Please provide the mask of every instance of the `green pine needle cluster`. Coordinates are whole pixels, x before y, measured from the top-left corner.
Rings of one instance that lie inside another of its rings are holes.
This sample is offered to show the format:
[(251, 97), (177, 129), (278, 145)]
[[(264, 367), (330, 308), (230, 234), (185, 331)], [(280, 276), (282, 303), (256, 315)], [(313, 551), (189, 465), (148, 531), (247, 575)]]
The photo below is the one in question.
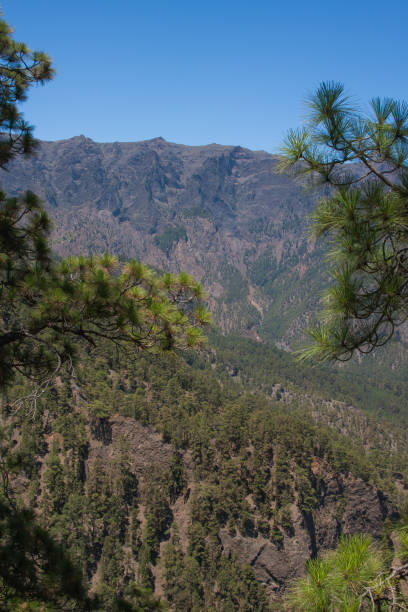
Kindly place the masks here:
[(57, 263), (52, 257), (49, 247), (50, 220), (34, 194), (27, 193), (19, 199), (0, 194), (0, 303), (2, 314), (0, 325), (0, 385), (5, 386), (16, 371), (25, 374), (41, 384), (60, 369), (63, 363), (72, 361), (79, 340), (95, 346), (102, 340), (110, 340), (117, 350), (170, 349), (197, 346), (204, 341), (202, 328), (210, 323), (211, 319), (203, 304), (204, 294), (201, 286), (188, 273), (159, 275), (139, 262), (133, 260), (121, 266), (115, 256), (107, 254), (97, 257), (71, 257)]
[(311, 559), (307, 564), (307, 576), (295, 581), (289, 590), (286, 600), (286, 609), (301, 612), (355, 612), (359, 610), (372, 609), (362, 604), (363, 598), (368, 587), (376, 588), (377, 578), (385, 569), (385, 557), (379, 545), (373, 542), (369, 536), (362, 535), (342, 536), (337, 549), (321, 559)]
[(282, 148), (279, 170), (309, 177), (314, 185), (329, 185), (327, 195), (321, 199), (312, 217), (312, 231), (315, 238), (327, 235), (330, 247), (328, 258), (333, 284), (324, 295), (321, 322), (309, 332), (313, 342), (300, 351), (301, 358), (333, 359), (348, 360), (356, 350), (367, 353), (384, 344), (393, 336), (395, 329), (405, 321), (407, 316), (408, 276), (408, 104), (391, 99), (372, 99), (370, 105), (371, 113), (367, 115), (352, 104), (340, 83), (328, 82), (321, 84), (308, 101), (309, 114), (306, 126), (289, 132)]

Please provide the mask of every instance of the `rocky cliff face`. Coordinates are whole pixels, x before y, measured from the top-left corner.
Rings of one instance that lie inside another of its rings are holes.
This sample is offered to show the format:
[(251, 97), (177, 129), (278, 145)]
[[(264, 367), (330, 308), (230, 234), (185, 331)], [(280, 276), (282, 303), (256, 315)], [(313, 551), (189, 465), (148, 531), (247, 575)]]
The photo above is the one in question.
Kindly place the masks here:
[[(340, 534), (370, 533), (375, 537), (381, 536), (385, 519), (398, 518), (395, 507), (389, 498), (377, 488), (350, 473), (346, 474), (337, 472), (326, 462), (316, 458), (311, 467), (314, 477), (319, 480), (319, 495), (314, 509), (308, 513), (301, 511), (297, 499), (290, 507), (291, 527), (284, 534), (283, 540), (277, 543), (266, 537), (258, 530), (242, 533), (238, 530), (233, 532), (225, 527), (220, 527), (217, 535), (224, 555), (237, 557), (240, 563), (247, 564), (252, 567), (259, 582), (264, 585), (269, 596), (273, 598), (280, 595), (288, 581), (304, 573), (305, 562), (311, 557), (336, 546)], [(151, 495), (148, 476), (153, 471), (160, 472), (170, 464), (172, 455), (171, 445), (164, 443), (158, 433), (130, 418), (115, 416), (110, 419), (111, 436), (107, 444), (92, 436), (86, 471), (93, 471), (95, 464), (114, 464), (122, 441), (126, 440), (131, 465), (130, 470), (137, 479), (142, 497)], [(184, 493), (171, 501), (170, 509), (173, 523), (172, 531), (177, 530), (180, 535), (182, 548), (186, 551), (189, 546), (188, 534), (192, 513), (192, 493), (199, 484), (194, 474), (191, 455), (188, 450), (182, 457), (187, 476)], [(155, 569), (156, 592), (160, 594), (160, 586), (163, 582), (163, 563), (157, 561)], [(138, 510), (142, 524), (145, 511), (142, 504)]]

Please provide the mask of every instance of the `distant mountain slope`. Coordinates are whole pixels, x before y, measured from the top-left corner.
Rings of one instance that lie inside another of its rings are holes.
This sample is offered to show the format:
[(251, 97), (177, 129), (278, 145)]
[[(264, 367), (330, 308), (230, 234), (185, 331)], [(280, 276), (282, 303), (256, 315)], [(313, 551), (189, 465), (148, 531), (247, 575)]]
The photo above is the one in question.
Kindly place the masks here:
[[(96, 143), (82, 135), (68, 140), (42, 143), (37, 155), (28, 160), (16, 160), (2, 177), (2, 187), (11, 194), (30, 188), (43, 198), (56, 222), (53, 245), (61, 256), (79, 253), (99, 253), (108, 250), (124, 258), (137, 257), (159, 269), (186, 270), (201, 280), (209, 293), (210, 307), (224, 332), (238, 332), (256, 339), (264, 338), (286, 349), (302, 340), (302, 331), (318, 307), (321, 292), (328, 282), (323, 246), (312, 243), (307, 236), (307, 217), (315, 204), (316, 194), (308, 193), (290, 177), (275, 174), (276, 157), (265, 152), (215, 144), (193, 147), (170, 143), (160, 138), (137, 143)], [(396, 343), (375, 356), (376, 360), (394, 376), (406, 377), (399, 366), (406, 362), (407, 352), (403, 343)], [(367, 372), (374, 371), (370, 360), (366, 360), (364, 367)]]
[[(226, 330), (242, 328), (283, 342), (303, 324), (304, 313), (315, 299), (321, 278), (314, 273), (320, 254), (305, 238), (306, 217), (314, 203), (292, 179), (275, 174), (276, 157), (262, 151), (254, 152), (242, 148), (214, 145), (191, 147), (169, 143), (159, 138), (145, 142), (101, 144), (81, 136), (69, 140), (43, 143), (37, 155), (30, 160), (16, 161), (2, 180), (2, 187), (13, 194), (28, 188), (41, 195), (56, 219), (55, 248), (62, 255), (83, 252), (99, 252), (107, 249), (125, 257), (136, 256), (159, 268), (184, 269), (200, 277), (213, 298), (218, 321)], [(274, 303), (280, 315), (276, 321)]]

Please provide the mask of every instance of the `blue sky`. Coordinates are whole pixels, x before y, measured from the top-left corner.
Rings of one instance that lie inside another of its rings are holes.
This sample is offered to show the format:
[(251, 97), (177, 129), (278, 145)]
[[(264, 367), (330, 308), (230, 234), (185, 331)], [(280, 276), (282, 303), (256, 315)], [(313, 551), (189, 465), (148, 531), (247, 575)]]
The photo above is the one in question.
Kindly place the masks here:
[(362, 104), (375, 95), (408, 99), (406, 28), (408, 17), (408, 0), (394, 0), (388, 4), (375, 0), (316, 1), (206, 0), (81, 0), (0, 0), (5, 19), (15, 28), (15, 38), (25, 42), (33, 49), (47, 51), (53, 58), (58, 75), (52, 83), (32, 91), (23, 107), (26, 118), (36, 126), (36, 136), (50, 141), (82, 134), (98, 141), (136, 141), (161, 136), (170, 141), (195, 145), (217, 142), (276, 152), (287, 129), (302, 122), (305, 96), (322, 80), (341, 80)]

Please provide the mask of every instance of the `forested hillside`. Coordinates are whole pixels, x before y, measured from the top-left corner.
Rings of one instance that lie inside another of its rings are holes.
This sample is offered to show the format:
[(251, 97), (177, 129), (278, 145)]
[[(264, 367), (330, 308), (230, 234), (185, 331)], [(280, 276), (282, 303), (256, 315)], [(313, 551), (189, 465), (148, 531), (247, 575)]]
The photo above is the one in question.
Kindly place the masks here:
[[(385, 524), (397, 521), (408, 481), (406, 436), (387, 420), (373, 419), (363, 410), (326, 398), (337, 395), (336, 382), (325, 381), (324, 398), (317, 379), (304, 388), (302, 381), (303, 374), (289, 367), (286, 354), (275, 353), (276, 364), (285, 357), (285, 369), (275, 367), (268, 352), (263, 362), (258, 354), (256, 370), (240, 361), (241, 348), (236, 338), (236, 363), (229, 356), (232, 340), (218, 339), (219, 348), (185, 356), (139, 356), (118, 362), (108, 351), (98, 357), (84, 352), (73, 377), (61, 376), (41, 399), (35, 414), (8, 416), (16, 425), (15, 448), (25, 469), (13, 485), (21, 499), (30, 504), (55, 539), (63, 541), (107, 611), (135, 580), (169, 602), (174, 610), (274, 610), (288, 580), (303, 573), (307, 558), (335, 546), (340, 534), (367, 532), (381, 538)], [(24, 387), (15, 386), (12, 395), (23, 396)]]

